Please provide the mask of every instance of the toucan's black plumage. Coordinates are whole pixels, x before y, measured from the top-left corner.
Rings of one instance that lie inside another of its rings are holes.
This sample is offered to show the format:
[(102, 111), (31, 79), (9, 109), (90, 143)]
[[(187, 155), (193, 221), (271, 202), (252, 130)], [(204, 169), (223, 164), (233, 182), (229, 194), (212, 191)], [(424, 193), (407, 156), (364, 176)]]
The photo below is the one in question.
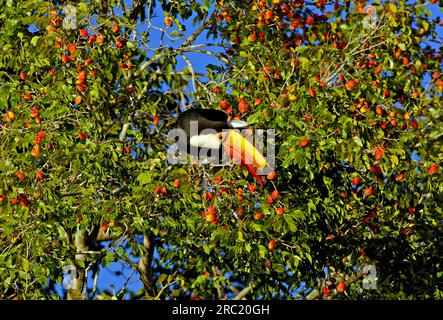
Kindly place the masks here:
[(190, 109), (185, 111), (178, 116), (177, 123), (178, 128), (184, 130), (189, 138), (191, 133), (190, 130), (190, 122), (194, 121), (198, 122), (198, 133), (206, 129), (213, 129), (219, 132), (224, 129), (232, 128), (227, 122), (228, 116), (225, 112), (217, 110), (211, 109)]

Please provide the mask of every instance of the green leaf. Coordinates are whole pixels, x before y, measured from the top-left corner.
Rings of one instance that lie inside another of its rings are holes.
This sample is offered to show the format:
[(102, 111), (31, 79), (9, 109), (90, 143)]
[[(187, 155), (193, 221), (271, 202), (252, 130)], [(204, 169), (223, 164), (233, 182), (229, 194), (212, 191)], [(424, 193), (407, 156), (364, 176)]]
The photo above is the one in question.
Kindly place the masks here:
[(165, 274), (160, 274), (159, 278), (158, 276), (158, 280), (161, 284), (162, 283), (169, 277)]
[(238, 241), (243, 242), (244, 242), (243, 234), (239, 229), (238, 234), (238, 239), (237, 237)]
[(139, 181), (141, 185), (144, 185), (150, 183), (152, 180), (151, 175), (147, 172), (143, 172), (137, 176), (137, 181)]
[(394, 166), (398, 166), (399, 162), (398, 157), (395, 155), (391, 155), (390, 158), (393, 165)]
[(267, 251), (265, 247), (266, 246), (260, 245), (258, 245), (259, 251), (259, 253), (260, 257), (264, 259), (266, 256)]
[(40, 37), (41, 36), (34, 36), (31, 40), (31, 44), (34, 46), (36, 46)]
[(358, 136), (354, 136), (353, 139), (356, 144), (362, 148), (363, 148), (363, 144), (361, 140)]
[(296, 232), (297, 230), (297, 225), (295, 221), (291, 215), (287, 214), (285, 215), (285, 219), (289, 227), (289, 228), (292, 232)]
[(76, 259), (75, 261), (77, 266), (79, 266), (81, 268), (85, 268), (85, 262), (82, 260)]
[(258, 224), (251, 222), (250, 226), (251, 224), (251, 226), (254, 230), (259, 232), (262, 231), (262, 227)]
[(280, 273), (284, 272), (285, 270), (284, 266), (281, 264), (275, 263), (277, 264), (273, 264), (273, 270)]

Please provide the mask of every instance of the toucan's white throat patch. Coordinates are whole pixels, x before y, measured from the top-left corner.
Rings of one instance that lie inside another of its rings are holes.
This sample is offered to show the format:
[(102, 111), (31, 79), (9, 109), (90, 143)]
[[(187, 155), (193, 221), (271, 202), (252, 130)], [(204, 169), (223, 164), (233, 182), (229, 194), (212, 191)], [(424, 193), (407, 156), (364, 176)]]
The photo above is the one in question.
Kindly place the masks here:
[(196, 147), (206, 148), (213, 149), (217, 149), (220, 147), (221, 141), (220, 136), (214, 134), (210, 134), (208, 135), (202, 135), (192, 136), (190, 139), (190, 145)]

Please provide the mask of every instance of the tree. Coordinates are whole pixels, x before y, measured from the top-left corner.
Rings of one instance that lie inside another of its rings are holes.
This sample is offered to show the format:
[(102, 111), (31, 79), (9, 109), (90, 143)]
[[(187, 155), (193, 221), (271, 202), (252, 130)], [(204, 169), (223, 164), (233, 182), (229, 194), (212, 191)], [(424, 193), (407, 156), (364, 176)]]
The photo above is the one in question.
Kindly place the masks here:
[[(376, 2), (370, 5), (364, 1), (203, 1), (128, 1), (72, 2), (76, 14), (62, 11), (66, 3), (29, 0), (15, 5), (1, 0), (0, 112), (2, 124), (0, 154), (0, 298), (60, 298), (52, 289), (61, 282), (67, 265), (75, 269), (66, 298), (110, 298), (110, 292), (98, 292), (86, 284), (88, 271), (96, 276), (114, 260), (127, 264), (138, 274), (144, 289), (132, 293), (132, 298), (278, 298), (299, 296), (307, 298), (442, 298), (441, 252), (443, 187), (442, 180), (442, 46), (438, 35), (440, 20), (432, 16), (428, 3)], [(191, 104), (208, 108), (221, 108), (232, 117), (246, 119), (256, 127), (276, 130), (276, 176), (268, 176), (262, 188), (239, 166), (208, 166), (167, 163), (171, 143), (167, 138), (178, 112)], [(363, 268), (369, 265), (377, 269), (377, 290), (363, 290)], [(217, 64), (207, 62), (204, 73), (196, 69), (195, 53), (218, 59)], [(296, 291), (303, 281), (312, 293)], [(123, 298), (124, 289), (115, 296)]]

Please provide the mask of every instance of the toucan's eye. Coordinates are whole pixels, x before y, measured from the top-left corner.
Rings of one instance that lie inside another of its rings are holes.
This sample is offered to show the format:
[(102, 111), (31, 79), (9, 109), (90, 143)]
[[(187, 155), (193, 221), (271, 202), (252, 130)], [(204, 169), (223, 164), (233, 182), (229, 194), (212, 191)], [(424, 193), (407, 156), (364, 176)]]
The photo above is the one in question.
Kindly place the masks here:
[(221, 141), (223, 138), (223, 136), (220, 135), (219, 138)]

